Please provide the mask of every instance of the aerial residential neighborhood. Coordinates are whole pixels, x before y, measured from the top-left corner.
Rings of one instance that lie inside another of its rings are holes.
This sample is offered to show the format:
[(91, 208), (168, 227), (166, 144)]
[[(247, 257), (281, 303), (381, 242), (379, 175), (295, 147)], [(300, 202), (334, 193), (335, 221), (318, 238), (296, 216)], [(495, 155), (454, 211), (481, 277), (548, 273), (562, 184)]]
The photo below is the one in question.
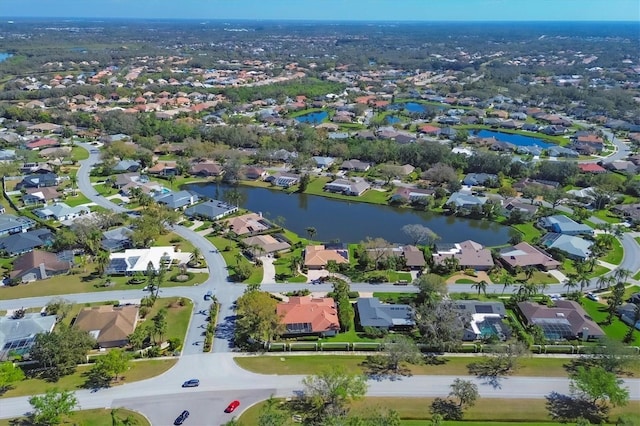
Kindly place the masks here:
[[(498, 25), (492, 32), (482, 24), (353, 24), (253, 22), (68, 21), (49, 19), (0, 21), (0, 280), (0, 418), (23, 424), (93, 424), (91, 418), (112, 418), (113, 424), (318, 425), (330, 424), (401, 425), (635, 424), (639, 423), (640, 270), (640, 63), (637, 26), (575, 23), (577, 30), (554, 23), (543, 29), (532, 23)], [(343, 395), (333, 396), (334, 380), (349, 384)], [(588, 386), (589, 379), (606, 390), (598, 393)], [(51, 410), (57, 400), (69, 403)]]

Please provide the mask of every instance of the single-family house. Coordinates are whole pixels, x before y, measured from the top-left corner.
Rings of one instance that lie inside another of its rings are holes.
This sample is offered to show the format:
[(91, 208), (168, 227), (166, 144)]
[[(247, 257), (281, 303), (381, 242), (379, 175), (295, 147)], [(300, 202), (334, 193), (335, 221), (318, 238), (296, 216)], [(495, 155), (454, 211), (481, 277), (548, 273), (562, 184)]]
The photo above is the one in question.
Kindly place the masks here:
[(88, 332), (96, 341), (98, 346), (101, 348), (122, 347), (128, 344), (128, 338), (134, 331), (138, 322), (138, 317), (139, 310), (138, 306), (130, 305), (122, 306), (103, 305), (99, 306), (83, 308), (78, 314), (73, 325), (77, 329)]
[(43, 280), (56, 275), (65, 274), (70, 270), (73, 264), (73, 256), (66, 252), (57, 254), (39, 250), (34, 250), (17, 257), (13, 264), (13, 269), (9, 275), (12, 280), (16, 282), (30, 282), (38, 280)]
[(238, 212), (238, 207), (216, 200), (211, 200), (202, 203), (196, 204), (186, 208), (184, 212), (185, 216), (209, 220), (217, 220), (234, 213)]
[(361, 196), (366, 190), (370, 189), (370, 185), (365, 179), (359, 178), (355, 178), (351, 179), (337, 179), (324, 185), (323, 189), (330, 192), (339, 193), (346, 195), (355, 196)]
[(191, 165), (190, 174), (197, 176), (204, 177), (218, 177), (224, 175), (224, 170), (220, 164), (215, 162), (209, 161), (202, 162), (198, 162)]
[(594, 232), (592, 228), (587, 225), (576, 222), (572, 219), (564, 215), (554, 215), (541, 218), (538, 223), (542, 227), (551, 232), (569, 235), (593, 235)]
[(357, 299), (356, 306), (361, 327), (372, 327), (385, 330), (405, 330), (413, 328), (415, 324), (412, 307), (405, 304), (389, 304), (383, 303), (376, 297), (361, 297)]
[(0, 236), (8, 235), (18, 233), (25, 232), (34, 227), (36, 223), (31, 219), (25, 217), (8, 214), (0, 214)]
[(341, 164), (340, 169), (344, 170), (362, 172), (366, 172), (371, 166), (370, 164), (356, 159), (351, 160), (346, 160)]
[[(612, 208), (612, 211), (616, 212), (624, 216), (629, 222), (636, 224), (640, 224), (640, 203), (634, 203), (636, 204), (617, 205)], [(0, 233), (2, 232), (0, 227)]]
[(309, 295), (307, 296), (298, 296), (290, 297), (288, 301), (278, 303), (277, 308), (277, 315), (281, 318), (280, 321), (285, 327), (287, 335), (316, 335), (324, 337), (337, 335), (340, 330), (340, 325), (337, 313), (337, 309), (335, 301), (331, 298), (326, 297), (322, 298), (316, 298)]
[(500, 250), (500, 260), (508, 269), (512, 270), (517, 267), (524, 268), (528, 266), (532, 266), (546, 271), (555, 269), (561, 264), (548, 254), (539, 249), (536, 248), (525, 242), (522, 242), (513, 246), (507, 247)]
[(263, 235), (256, 235), (243, 239), (244, 243), (247, 245), (254, 256), (260, 256), (260, 254), (267, 254), (289, 250), (291, 246), (282, 236), (269, 234)]
[(112, 170), (117, 173), (128, 172), (136, 172), (140, 169), (141, 165), (137, 160), (124, 159), (120, 161), (114, 166)]
[(4, 316), (0, 317), (0, 361), (5, 361), (12, 354), (23, 356), (27, 355), (34, 344), (37, 334), (50, 333), (53, 329), (56, 323), (56, 315), (43, 316), (39, 313), (28, 313), (20, 318), (14, 318), (11, 316)]
[(503, 320), (506, 316), (506, 311), (504, 305), (500, 302), (484, 302), (473, 300), (461, 300), (455, 302), (457, 311), (461, 314), (461, 318), (465, 323), (462, 341), (472, 341), (490, 338), (494, 336), (501, 340), (507, 340), (511, 335), (511, 330)]
[(462, 181), (462, 185), (473, 186), (483, 186), (489, 181), (493, 181), (497, 182), (498, 177), (494, 174), (480, 173), (468, 173)]
[(342, 245), (334, 245), (330, 246), (322, 245), (314, 245), (312, 246), (307, 246), (304, 251), (304, 266), (310, 269), (324, 269), (329, 262), (334, 262), (337, 264), (349, 264), (349, 258), (348, 249)]
[(178, 175), (178, 169), (176, 161), (160, 161), (148, 169), (146, 173), (164, 176), (174, 176)]
[(31, 206), (41, 204), (45, 204), (52, 201), (58, 200), (62, 195), (57, 189), (56, 187), (50, 186), (49, 187), (31, 188), (27, 188), (24, 195), (22, 196), (22, 200), (25, 206)]
[(581, 172), (585, 173), (596, 174), (600, 174), (608, 172), (605, 168), (595, 163), (579, 163), (578, 166)]
[(70, 207), (65, 203), (60, 202), (55, 204), (38, 209), (33, 210), (33, 213), (40, 218), (45, 220), (54, 219), (58, 221), (64, 221), (71, 220), (86, 214), (90, 213), (89, 207), (81, 206)]
[(0, 252), (4, 252), (10, 256), (15, 256), (29, 252), (39, 247), (47, 246), (51, 246), (54, 240), (54, 235), (50, 230), (42, 228), (44, 229), (37, 229), (22, 233), (17, 233), (0, 238)]
[(244, 215), (233, 217), (225, 221), (230, 231), (231, 231), (237, 235), (258, 234), (271, 228), (271, 226), (267, 220), (260, 214), (253, 213), (249, 213)]
[(424, 253), (418, 247), (411, 245), (406, 245), (401, 248), (402, 252), (401, 256), (403, 256), (406, 267), (412, 270), (423, 271), (426, 265), (426, 261), (424, 257)]
[(556, 300), (554, 306), (547, 306), (532, 302), (527, 301), (518, 303), (517, 305), (520, 312), (525, 321), (527, 326), (539, 326), (547, 339), (554, 341), (560, 340), (577, 339), (587, 340), (592, 339), (597, 339), (605, 336), (605, 333), (585, 311), (580, 304), (574, 301), (566, 300)]
[(145, 249), (127, 249), (123, 252), (115, 253), (110, 253), (110, 262), (106, 269), (106, 273), (110, 275), (129, 275), (138, 272), (146, 272), (150, 263), (155, 271), (159, 270), (161, 265), (169, 265), (175, 260), (182, 263), (187, 263), (191, 254), (183, 252), (176, 252), (174, 246), (161, 246), (159, 247), (152, 247)]
[(191, 206), (198, 202), (199, 198), (197, 194), (185, 190), (181, 190), (176, 192), (171, 192), (167, 194), (162, 194), (155, 197), (155, 201), (160, 204), (164, 205), (168, 208), (172, 210), (176, 210), (183, 209), (188, 206)]
[(242, 171), (242, 173), (247, 179), (252, 180), (263, 179), (267, 177), (267, 173), (262, 167), (254, 166), (246, 166)]
[(434, 195), (435, 191), (430, 189), (411, 188), (405, 187), (398, 187), (395, 193), (390, 197), (390, 201), (393, 202), (411, 203), (418, 202), (421, 200), (425, 200), (429, 197)]
[(109, 252), (116, 252), (131, 248), (132, 246), (131, 236), (133, 232), (131, 228), (123, 226), (110, 230), (103, 232), (103, 237), (101, 241), (101, 245), (103, 249)]
[(299, 183), (301, 176), (297, 174), (290, 173), (284, 172), (277, 172), (275, 175), (271, 175), (264, 179), (265, 181), (270, 182), (274, 185), (279, 187), (288, 188)]
[(590, 256), (591, 252), (590, 248), (593, 244), (593, 242), (574, 235), (569, 235), (550, 232), (543, 236), (540, 240), (540, 245), (549, 249), (556, 249), (566, 254), (569, 258), (577, 260), (585, 260)]
[(312, 159), (315, 163), (317, 167), (322, 169), (326, 169), (332, 166), (335, 161), (335, 158), (331, 157), (317, 156), (312, 157)]
[(57, 139), (43, 138), (39, 138), (41, 139), (36, 139), (29, 142), (25, 144), (25, 147), (30, 150), (38, 150), (51, 147), (56, 147), (60, 145), (60, 143)]
[(17, 185), (18, 189), (49, 187), (53, 187), (58, 185), (60, 181), (58, 177), (55, 173), (45, 173), (41, 174), (31, 174), (24, 177), (21, 182)]
[(433, 263), (436, 265), (445, 264), (446, 258), (455, 258), (459, 266), (465, 269), (472, 269), (480, 271), (485, 271), (490, 269), (495, 265), (490, 250), (485, 248), (480, 244), (471, 240), (467, 240), (460, 243), (450, 244), (436, 244), (436, 253), (432, 254)]
[(476, 206), (481, 206), (485, 204), (488, 200), (488, 198), (484, 196), (475, 195), (471, 193), (467, 192), (458, 191), (453, 193), (449, 198), (446, 203), (447, 205), (451, 206), (456, 209), (470, 209)]
[(533, 217), (536, 213), (539, 207), (538, 205), (525, 202), (517, 198), (513, 198), (506, 201), (503, 207), (503, 214), (508, 217), (512, 212), (516, 211), (520, 212), (523, 219), (528, 219)]

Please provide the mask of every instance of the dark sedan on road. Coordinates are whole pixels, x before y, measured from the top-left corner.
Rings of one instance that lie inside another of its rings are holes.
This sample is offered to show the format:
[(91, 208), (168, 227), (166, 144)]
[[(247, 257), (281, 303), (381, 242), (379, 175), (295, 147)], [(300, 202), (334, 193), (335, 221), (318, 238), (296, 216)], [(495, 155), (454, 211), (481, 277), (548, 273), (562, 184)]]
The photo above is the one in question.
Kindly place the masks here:
[(189, 411), (185, 410), (175, 419), (174, 424), (174, 425), (178, 426), (183, 424), (185, 420), (189, 417)]
[(198, 387), (200, 382), (199, 383), (199, 379), (191, 379), (186, 381), (182, 384), (183, 389), (184, 388), (191, 387)]

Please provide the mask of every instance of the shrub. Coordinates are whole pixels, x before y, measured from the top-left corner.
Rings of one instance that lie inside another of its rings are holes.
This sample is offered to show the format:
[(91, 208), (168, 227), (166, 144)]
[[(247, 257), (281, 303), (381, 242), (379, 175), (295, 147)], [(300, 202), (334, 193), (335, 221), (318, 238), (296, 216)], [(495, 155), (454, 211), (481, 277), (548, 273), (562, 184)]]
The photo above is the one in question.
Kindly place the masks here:
[(142, 306), (139, 310), (139, 314), (141, 318), (145, 318), (148, 314), (150, 310), (150, 308), (146, 306)]
[(349, 291), (348, 294), (348, 298), (351, 299), (357, 299), (359, 296), (359, 292), (355, 291)]
[(364, 331), (365, 336), (369, 338), (380, 338), (385, 336), (388, 332), (387, 330), (369, 326), (365, 326), (363, 331)]
[(301, 336), (295, 339), (298, 341), (317, 341), (319, 340), (319, 336)]
[(183, 240), (179, 237), (174, 237), (170, 239), (170, 243), (181, 243), (182, 241)]

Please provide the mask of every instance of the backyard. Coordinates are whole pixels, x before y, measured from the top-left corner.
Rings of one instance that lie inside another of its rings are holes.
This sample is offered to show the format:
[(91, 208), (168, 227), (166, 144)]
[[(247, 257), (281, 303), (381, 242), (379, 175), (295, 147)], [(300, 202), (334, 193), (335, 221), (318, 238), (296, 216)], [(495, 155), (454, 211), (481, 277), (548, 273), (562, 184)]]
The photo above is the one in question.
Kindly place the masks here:
[[(605, 323), (608, 315), (606, 302), (596, 302), (585, 298), (580, 301), (588, 315), (599, 325), (609, 338), (619, 341), (622, 341), (629, 329), (629, 326), (619, 319), (619, 317), (615, 314), (610, 325)], [(634, 346), (640, 346), (640, 331), (636, 330), (634, 333), (634, 340), (628, 344)]]

